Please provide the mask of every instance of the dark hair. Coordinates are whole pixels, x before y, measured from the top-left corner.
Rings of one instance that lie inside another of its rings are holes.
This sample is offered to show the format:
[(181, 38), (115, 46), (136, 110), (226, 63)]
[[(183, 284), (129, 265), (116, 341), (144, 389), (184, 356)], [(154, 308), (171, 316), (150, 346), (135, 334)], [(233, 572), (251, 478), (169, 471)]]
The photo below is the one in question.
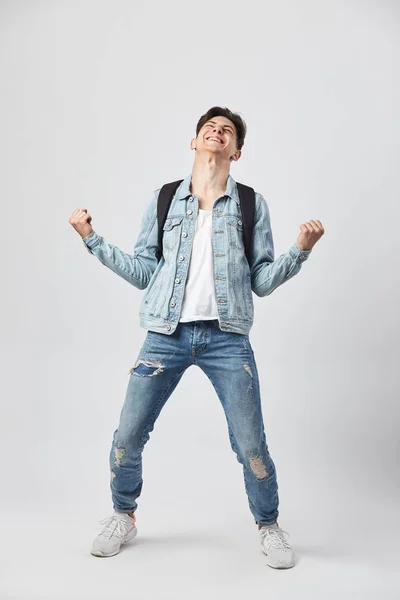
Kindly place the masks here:
[(208, 110), (205, 114), (201, 116), (197, 124), (196, 129), (196, 138), (198, 135), (200, 130), (204, 124), (214, 117), (219, 116), (225, 117), (231, 121), (234, 125), (236, 130), (237, 142), (237, 147), (240, 151), (244, 143), (244, 139), (247, 131), (247, 127), (245, 122), (242, 118), (238, 113), (234, 113), (225, 107), (215, 106)]

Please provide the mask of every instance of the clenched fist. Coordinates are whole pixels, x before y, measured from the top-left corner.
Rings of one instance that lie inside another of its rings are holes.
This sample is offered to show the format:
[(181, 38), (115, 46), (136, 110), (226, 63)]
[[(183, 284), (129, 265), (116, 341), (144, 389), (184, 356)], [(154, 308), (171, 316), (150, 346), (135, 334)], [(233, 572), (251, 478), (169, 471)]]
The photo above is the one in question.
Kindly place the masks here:
[(74, 228), (81, 236), (83, 238), (89, 235), (93, 230), (90, 224), (92, 217), (88, 213), (86, 208), (81, 209), (76, 209), (69, 218), (69, 222)]
[(301, 232), (298, 237), (296, 241), (297, 244), (301, 250), (311, 250), (316, 243), (321, 237), (324, 233), (324, 228), (319, 220), (312, 220), (300, 225)]

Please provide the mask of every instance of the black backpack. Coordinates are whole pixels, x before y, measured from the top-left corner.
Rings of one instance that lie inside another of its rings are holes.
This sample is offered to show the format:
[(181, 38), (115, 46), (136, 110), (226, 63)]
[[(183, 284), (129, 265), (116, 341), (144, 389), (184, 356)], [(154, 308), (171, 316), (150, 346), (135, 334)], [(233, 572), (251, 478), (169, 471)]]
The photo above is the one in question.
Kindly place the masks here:
[[(245, 253), (248, 262), (250, 265), (251, 238), (252, 240), (255, 206), (255, 193), (254, 189), (246, 185), (236, 182), (238, 190), (243, 224), (243, 238)], [(157, 205), (158, 235), (158, 247), (156, 253), (158, 263), (162, 256), (162, 249), (163, 227), (172, 200), (177, 189), (183, 180), (179, 180), (174, 182), (168, 183), (163, 185), (159, 193)]]

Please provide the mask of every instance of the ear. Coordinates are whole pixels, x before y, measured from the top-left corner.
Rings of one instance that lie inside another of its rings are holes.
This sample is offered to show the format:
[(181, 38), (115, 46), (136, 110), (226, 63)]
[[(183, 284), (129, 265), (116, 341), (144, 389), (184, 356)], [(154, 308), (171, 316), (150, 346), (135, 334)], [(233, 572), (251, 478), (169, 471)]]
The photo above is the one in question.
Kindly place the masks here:
[(192, 138), (190, 142), (190, 148), (193, 150), (197, 149), (196, 148), (196, 144), (197, 138)]
[(231, 160), (238, 161), (241, 156), (242, 153), (241, 150), (236, 150), (236, 151), (233, 156), (232, 154)]

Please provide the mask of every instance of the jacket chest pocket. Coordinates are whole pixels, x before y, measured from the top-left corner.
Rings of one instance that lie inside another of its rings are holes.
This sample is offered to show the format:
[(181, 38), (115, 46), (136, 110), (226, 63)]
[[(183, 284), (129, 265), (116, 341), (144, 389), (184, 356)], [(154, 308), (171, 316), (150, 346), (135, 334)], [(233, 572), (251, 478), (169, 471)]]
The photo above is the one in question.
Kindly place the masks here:
[(178, 243), (180, 235), (182, 225), (183, 215), (178, 217), (167, 217), (164, 223), (163, 228), (163, 245), (166, 249), (171, 250), (175, 248)]
[(230, 246), (237, 248), (242, 250), (244, 248), (243, 233), (243, 222), (239, 216), (229, 216), (226, 218), (227, 228), (227, 235)]

